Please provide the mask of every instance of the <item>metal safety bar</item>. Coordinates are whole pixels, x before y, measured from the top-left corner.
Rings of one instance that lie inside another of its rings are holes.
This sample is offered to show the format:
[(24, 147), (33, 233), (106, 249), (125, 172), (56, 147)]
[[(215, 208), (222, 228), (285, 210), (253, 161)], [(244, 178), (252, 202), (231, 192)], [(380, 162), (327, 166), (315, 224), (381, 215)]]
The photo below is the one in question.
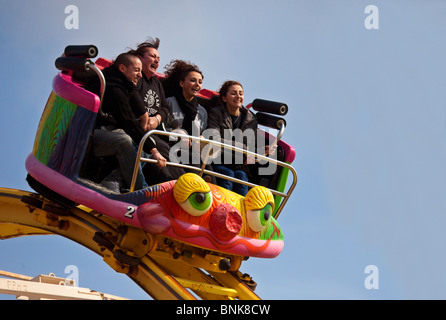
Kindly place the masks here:
[[(208, 174), (220, 178), (229, 180), (233, 182), (253, 187), (258, 186), (258, 185), (212, 171), (205, 169), (207, 163), (210, 155), (210, 151), (215, 149), (210, 146), (219, 146), (218, 152), (221, 152), (221, 148), (227, 149), (253, 157), (259, 161), (264, 161), (268, 163), (272, 163), (278, 166), (288, 169), (292, 174), (293, 180), (287, 192), (282, 192), (269, 188), (273, 195), (282, 197), (283, 199), (276, 211), (275, 218), (277, 218), (294, 190), (298, 179), (295, 169), (289, 164), (267, 156), (259, 154), (237, 147), (217, 141), (207, 139), (174, 132), (169, 132), (157, 130), (151, 130), (144, 135), (139, 145), (130, 188), (130, 192), (134, 191), (138, 170), (141, 162), (154, 163), (158, 163), (157, 160), (142, 157), (143, 149), (145, 143), (148, 138), (153, 135), (158, 135), (174, 137), (177, 142), (180, 139), (188, 139), (199, 142), (207, 145), (202, 149), (207, 148), (203, 162), (200, 168), (195, 166), (167, 161), (167, 165), (179, 167), (190, 170), (200, 172), (199, 175)], [(217, 157), (213, 153), (212, 158)], [(278, 139), (273, 143), (277, 143)], [(283, 135), (283, 130), (280, 131)]]
[(280, 128), (276, 138), (273, 143), (272, 146), (272, 148), (276, 149), (279, 139), (280, 141), (284, 133), (285, 129), (285, 124), (283, 120), (280, 120)]
[(106, 118), (109, 116), (103, 112), (102, 109), (102, 104), (105, 91), (106, 87), (106, 81), (104, 76), (101, 70), (92, 63), (90, 64), (88, 64), (88, 68), (92, 69), (97, 75), (99, 77), (100, 85), (100, 102), (99, 109), (98, 113), (103, 117)]

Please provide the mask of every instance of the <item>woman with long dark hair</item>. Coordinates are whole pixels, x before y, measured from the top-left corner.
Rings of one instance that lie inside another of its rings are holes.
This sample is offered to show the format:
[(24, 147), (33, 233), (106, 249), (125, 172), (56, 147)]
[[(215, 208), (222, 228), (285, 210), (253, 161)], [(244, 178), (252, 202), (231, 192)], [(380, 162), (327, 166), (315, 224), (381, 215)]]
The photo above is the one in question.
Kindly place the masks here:
[(163, 83), (167, 99), (171, 108), (171, 113), (167, 120), (167, 126), (169, 130), (181, 129), (188, 133), (187, 134), (195, 136), (200, 136), (204, 129), (206, 129), (208, 120), (207, 111), (199, 104), (196, 96), (202, 88), (203, 74), (196, 65), (182, 60), (173, 60), (170, 64), (166, 66), (165, 71), (166, 78)]
[[(165, 69), (166, 78), (163, 83), (168, 102), (171, 108), (171, 113), (167, 120), (166, 130), (198, 137), (202, 137), (203, 131), (207, 128), (208, 120), (207, 110), (198, 103), (197, 95), (202, 88), (203, 78), (203, 74), (196, 65), (182, 60), (173, 60)], [(189, 139), (184, 139), (172, 149), (177, 156), (180, 150), (181, 155), (177, 161), (189, 164), (194, 166), (201, 167), (202, 163), (200, 144), (198, 141), (189, 141)], [(212, 176), (204, 176), (206, 181), (215, 183), (215, 178)], [(211, 164), (206, 164), (206, 170), (212, 170)]]

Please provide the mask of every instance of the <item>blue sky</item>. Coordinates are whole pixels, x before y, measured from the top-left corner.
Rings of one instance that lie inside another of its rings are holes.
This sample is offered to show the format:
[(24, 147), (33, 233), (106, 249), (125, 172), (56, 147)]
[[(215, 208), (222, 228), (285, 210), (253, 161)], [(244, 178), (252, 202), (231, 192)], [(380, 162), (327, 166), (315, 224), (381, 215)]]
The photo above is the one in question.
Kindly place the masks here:
[[(54, 61), (68, 44), (96, 44), (101, 57), (112, 58), (150, 36), (160, 38), (161, 73), (171, 59), (185, 59), (196, 63), (204, 73), (204, 87), (216, 91), (225, 80), (234, 79), (244, 84), (246, 104), (257, 98), (286, 102), (290, 108), (284, 139), (296, 148), (297, 156), (293, 164), (299, 175), (298, 186), (279, 219), (286, 237), (285, 247), (279, 258), (268, 260), (250, 259), (242, 265), (241, 271), (251, 274), (258, 285), (256, 292), (264, 299), (446, 299), (445, 257), (446, 161), (446, 40), (445, 1), (359, 0), (304, 0), (178, 1), (107, 1), (106, 7), (103, 1), (23, 1), (0, 0), (1, 109), (0, 130), (3, 154), (0, 173), (0, 186), (28, 190), (24, 161), (31, 150), (40, 116), (51, 89), (51, 81), (56, 72)], [(51, 272), (63, 277), (66, 265), (78, 266), (80, 286), (133, 299), (144, 299), (148, 296), (127, 277), (114, 273), (98, 256), (60, 237), (50, 236), (0, 241), (0, 269), (32, 276)], [(64, 8), (75, 4), (79, 10), (79, 29), (66, 29)], [(364, 286), (367, 265), (375, 265), (379, 271), (379, 289), (369, 290)], [(369, 4), (379, 8), (379, 29), (366, 29), (364, 23), (368, 15), (364, 11)]]

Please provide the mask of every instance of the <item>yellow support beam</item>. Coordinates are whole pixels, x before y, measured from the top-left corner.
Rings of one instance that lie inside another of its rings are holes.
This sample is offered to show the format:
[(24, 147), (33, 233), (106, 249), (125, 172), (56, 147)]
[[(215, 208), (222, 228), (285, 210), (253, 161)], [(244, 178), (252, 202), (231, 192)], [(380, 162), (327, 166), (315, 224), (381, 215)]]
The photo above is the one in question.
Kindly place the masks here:
[(154, 260), (146, 256), (141, 259), (143, 265), (142, 270), (147, 273), (148, 277), (155, 282), (159, 283), (159, 287), (151, 288), (152, 291), (156, 293), (160, 290), (163, 294), (167, 294), (166, 298), (161, 299), (178, 300), (196, 300), (196, 298), (174, 278), (170, 275), (157, 264)]
[(194, 291), (203, 292), (211, 294), (219, 295), (230, 298), (234, 298), (238, 297), (238, 293), (236, 290), (229, 288), (204, 283), (180, 278), (176, 278), (176, 279), (183, 287), (191, 289)]
[(224, 286), (227, 287), (232, 288), (238, 292), (238, 299), (243, 300), (260, 300), (260, 297), (255, 294), (246, 284), (231, 273), (219, 273), (209, 272), (213, 277)]
[[(4, 239), (35, 234), (44, 235), (56, 234), (76, 242), (88, 248), (102, 257), (105, 262), (117, 272), (126, 273), (131, 279), (142, 287), (152, 298), (162, 300), (194, 300), (198, 298), (205, 299), (260, 299), (257, 295), (239, 279), (230, 272), (202, 271), (200, 266), (209, 267), (209, 262), (214, 262), (211, 257), (206, 261), (202, 258), (195, 260), (192, 258), (176, 259), (171, 255), (156, 250), (163, 250), (158, 245), (159, 239), (152, 235), (141, 233), (141, 230), (126, 225), (107, 216), (97, 215), (91, 209), (81, 206), (69, 209), (69, 215), (56, 214), (60, 208), (54, 209), (55, 204), (37, 194), (14, 189), (0, 188), (0, 239)], [(98, 233), (102, 234), (104, 243), (95, 238)], [(134, 265), (130, 262), (136, 261)]]

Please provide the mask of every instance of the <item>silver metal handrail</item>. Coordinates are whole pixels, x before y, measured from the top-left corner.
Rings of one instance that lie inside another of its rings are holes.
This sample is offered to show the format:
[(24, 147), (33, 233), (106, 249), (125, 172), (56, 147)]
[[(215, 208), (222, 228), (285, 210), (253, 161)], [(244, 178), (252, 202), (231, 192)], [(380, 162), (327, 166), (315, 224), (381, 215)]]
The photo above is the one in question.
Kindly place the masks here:
[(88, 64), (87, 68), (91, 69), (96, 73), (99, 78), (100, 84), (100, 103), (98, 112), (102, 117), (106, 118), (109, 116), (103, 112), (102, 109), (102, 104), (105, 91), (106, 87), (106, 81), (104, 76), (101, 70), (92, 63), (91, 63), (89, 64)]
[(283, 198), (279, 207), (276, 211), (275, 218), (277, 218), (294, 190), (298, 179), (295, 169), (289, 164), (267, 156), (259, 154), (217, 141), (207, 139), (174, 132), (169, 132), (157, 130), (151, 130), (144, 135), (139, 145), (130, 188), (130, 192), (133, 192), (135, 185), (140, 162), (155, 163), (155, 164), (159, 162), (156, 160), (142, 157), (143, 148), (146, 141), (151, 135), (159, 135), (173, 137), (179, 139), (189, 139), (194, 141), (198, 141), (202, 144), (206, 144), (206, 156), (201, 167), (178, 163), (168, 161), (166, 165), (179, 167), (199, 172), (200, 177), (204, 174), (212, 175), (216, 177), (225, 179), (251, 187), (258, 186), (255, 184), (205, 169), (210, 151), (214, 149), (210, 146), (219, 146), (219, 152), (222, 148), (227, 149), (253, 157), (256, 159), (265, 161), (287, 169), (292, 173), (293, 180), (287, 192), (282, 192), (269, 188), (273, 195), (279, 196)]

